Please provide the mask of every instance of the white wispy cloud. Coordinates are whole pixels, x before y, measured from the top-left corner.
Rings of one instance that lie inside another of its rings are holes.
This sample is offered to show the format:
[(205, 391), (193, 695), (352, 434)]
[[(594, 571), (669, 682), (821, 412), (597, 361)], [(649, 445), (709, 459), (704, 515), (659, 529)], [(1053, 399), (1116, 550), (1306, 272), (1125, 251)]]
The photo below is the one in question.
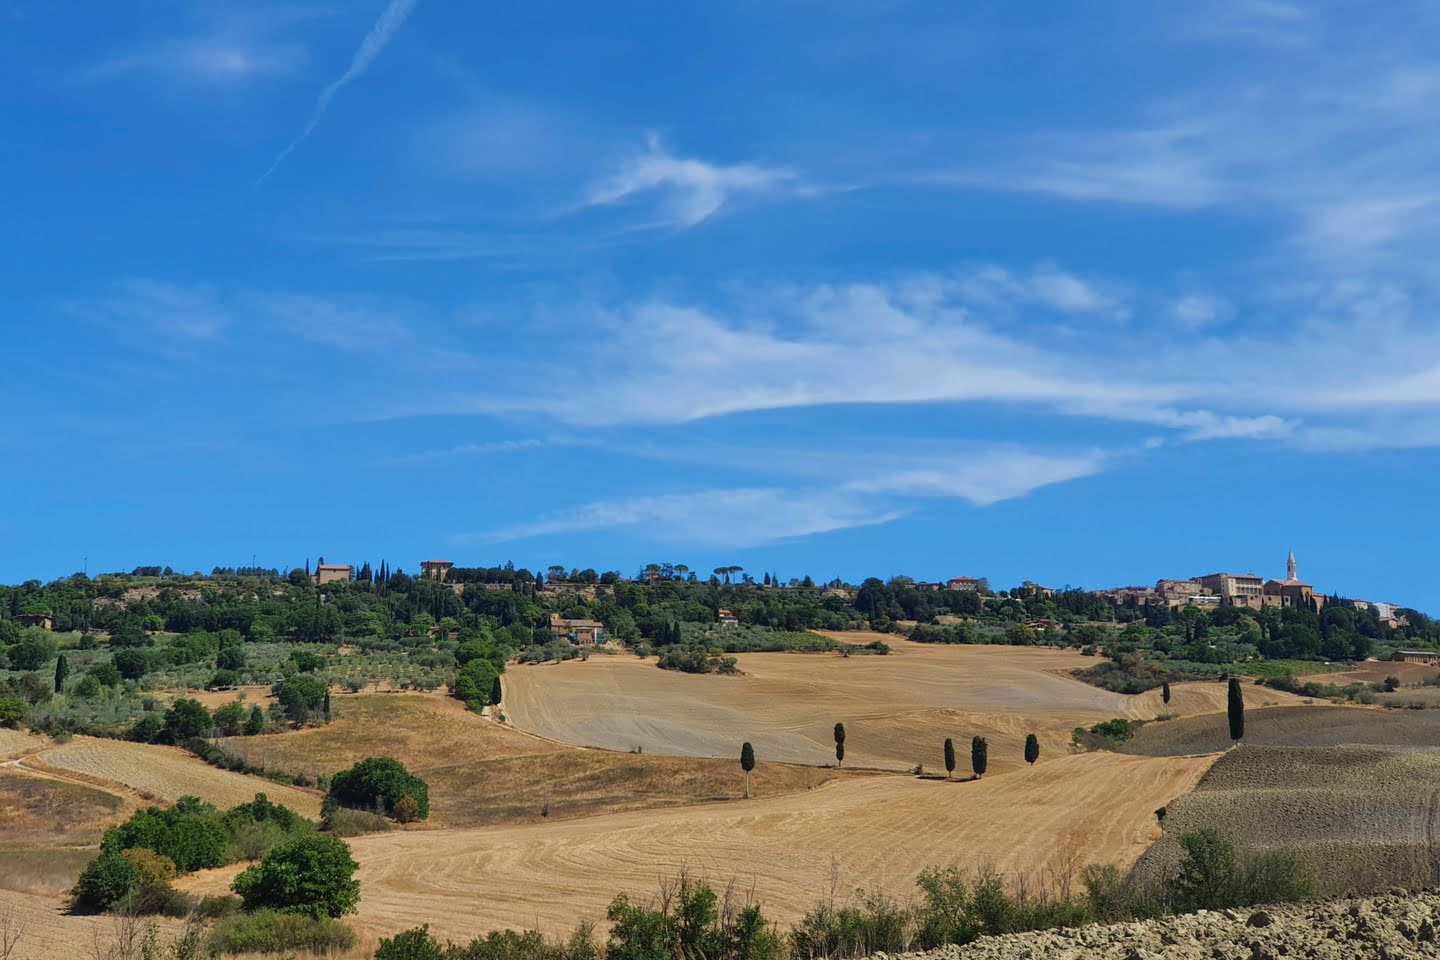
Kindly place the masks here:
[(692, 227), (711, 217), (736, 195), (767, 193), (798, 182), (797, 174), (786, 169), (747, 164), (723, 165), (692, 158), (679, 157), (669, 151), (655, 134), (647, 138), (645, 149), (625, 159), (618, 171), (593, 185), (588, 192), (584, 206), (614, 205), (648, 195), (657, 196), (666, 223), (682, 227)]
[(886, 523), (902, 515), (897, 511), (871, 508), (858, 495), (828, 490), (790, 490), (773, 487), (723, 489), (597, 501), (488, 533), (465, 535), (460, 539), (469, 542), (501, 542), (538, 536), (604, 530), (621, 530), (659, 541), (709, 546), (744, 547), (856, 527)]
[(556, 441), (544, 440), (537, 438), (458, 444), (450, 447), (384, 457), (380, 460), (382, 464), (400, 466), (433, 463), (450, 460), (537, 449), (558, 445)]
[(110, 294), (97, 298), (71, 301), (65, 305), (68, 311), (119, 334), (158, 337), (171, 341), (198, 343), (216, 339), (224, 333), (231, 321), (230, 309), (216, 289), (205, 285), (183, 285), (141, 278), (120, 282)]
[(323, 15), (319, 9), (297, 6), (245, 6), (222, 10), (202, 4), (195, 20), (180, 27), (174, 35), (137, 45), (84, 70), (78, 78), (83, 81), (102, 81), (133, 74), (149, 74), (187, 85), (215, 86), (289, 75), (304, 67), (310, 58), (307, 44), (286, 35), (292, 27)]
[(410, 15), (418, 0), (391, 0), (353, 55), (350, 65), (340, 77), (322, 89), (313, 106), (308, 120), (300, 134), (285, 147), (255, 183), (257, 188), (265, 182), (294, 150), (309, 137), (319, 124), (335, 95), (346, 85), (364, 74)]

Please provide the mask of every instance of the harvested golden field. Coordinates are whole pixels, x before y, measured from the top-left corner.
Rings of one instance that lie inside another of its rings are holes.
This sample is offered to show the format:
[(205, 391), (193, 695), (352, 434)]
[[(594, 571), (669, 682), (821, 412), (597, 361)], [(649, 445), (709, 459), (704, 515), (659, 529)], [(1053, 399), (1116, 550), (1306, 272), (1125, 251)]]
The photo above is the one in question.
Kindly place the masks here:
[(564, 747), (491, 722), (466, 709), (462, 703), (446, 696), (418, 694), (335, 695), (332, 701), (339, 717), (327, 725), (283, 733), (228, 738), (221, 743), (229, 751), (266, 768), (310, 775), (333, 773), (369, 756), (391, 756), (416, 770), (566, 749)]
[[(609, 751), (562, 748), (558, 751), (429, 769), (424, 773), (431, 791), (431, 823), (448, 827), (465, 827), (542, 821), (542, 808), (551, 821), (626, 811), (741, 799), (743, 784), (736, 761), (617, 753)], [(854, 771), (761, 762), (752, 773), (752, 793), (761, 797), (812, 789), (837, 779), (876, 775)]]
[(28, 767), (42, 771), (53, 770), (59, 775), (84, 780), (106, 789), (132, 790), (143, 798), (159, 802), (172, 802), (182, 796), (193, 795), (223, 808), (251, 800), (257, 792), (264, 792), (273, 800), (312, 818), (318, 817), (320, 794), (212, 767), (177, 748), (76, 736), (70, 743), (55, 747), (23, 762)]
[[(1025, 734), (1037, 733), (1045, 760), (1067, 754), (1072, 728), (1116, 717), (1147, 718), (1162, 712), (1206, 712), (1224, 708), (1224, 686), (1219, 684), (1176, 684), (1168, 709), (1157, 691), (1134, 697), (1109, 692), (1074, 679), (1069, 672), (1097, 663), (1077, 652), (1037, 647), (917, 644), (887, 639), (893, 651), (889, 656), (841, 656), (837, 654), (741, 654), (738, 659), (743, 676), (695, 675), (657, 669), (654, 661), (624, 655), (553, 664), (513, 666), (504, 676), (506, 710), (517, 727), (559, 740), (620, 750), (642, 747), (648, 753), (731, 758), (738, 756), (742, 741), (751, 740), (760, 759), (809, 764), (833, 763), (833, 725), (839, 720), (847, 725), (846, 764), (893, 769), (942, 769), (942, 740), (951, 736), (968, 761), (968, 741), (976, 734), (989, 738), (990, 770), (1000, 772), (1020, 768)], [(875, 634), (826, 634), (852, 643), (872, 640)], [(1299, 700), (1271, 690), (1277, 703)]]
[[(0, 889), (0, 924), (8, 923), (20, 934), (13, 956), (19, 960), (77, 960), (84, 957), (115, 955), (95, 950), (97, 945), (104, 951), (115, 943), (117, 932), (124, 921), (108, 915), (71, 915), (65, 912), (63, 898)], [(180, 922), (163, 917), (143, 918), (143, 924), (155, 923), (160, 930), (162, 942), (177, 936)]]
[[(1066, 757), (998, 777), (955, 783), (896, 776), (873, 776), (842, 780), (813, 790), (739, 803), (722, 803), (503, 827), (392, 832), (351, 839), (363, 890), (356, 925), (363, 936), (378, 936), (427, 922), (438, 936), (459, 939), (493, 929), (535, 927), (558, 935), (582, 920), (602, 921), (610, 897), (621, 891), (647, 898), (660, 881), (683, 868), (722, 885), (732, 878), (755, 893), (772, 919), (789, 922), (830, 892), (833, 874), (844, 892), (859, 886), (909, 897), (916, 873), (927, 865), (951, 863), (972, 867), (987, 859), (1003, 870), (1031, 873), (1067, 857), (1070, 868), (1086, 862), (1132, 863), (1160, 833), (1153, 810), (1192, 788), (1215, 758), (1150, 758), (1098, 753)], [(182, 883), (195, 892), (214, 893), (227, 888), (235, 868), (194, 875)]]

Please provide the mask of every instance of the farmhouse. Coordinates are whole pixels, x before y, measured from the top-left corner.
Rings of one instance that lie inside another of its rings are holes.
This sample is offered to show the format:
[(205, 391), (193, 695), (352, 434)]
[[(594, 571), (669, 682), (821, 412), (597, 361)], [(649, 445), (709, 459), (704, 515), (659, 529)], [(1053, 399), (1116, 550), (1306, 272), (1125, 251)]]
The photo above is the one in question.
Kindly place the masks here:
[(20, 614), (15, 619), (21, 626), (28, 627), (38, 627), (44, 630), (49, 631), (53, 630), (53, 618), (48, 614)]
[(454, 566), (453, 562), (445, 560), (432, 560), (421, 561), (421, 570), (423, 576), (442, 581), (446, 579), (448, 573)]
[(948, 588), (955, 590), (960, 590), (975, 591), (980, 589), (982, 582), (980, 579), (963, 576), (959, 576), (950, 579), (947, 583)]
[(550, 629), (557, 639), (566, 639), (577, 645), (590, 646), (604, 642), (604, 624), (598, 621), (581, 619), (565, 619), (552, 612), (550, 619)]
[(321, 564), (317, 566), (312, 578), (317, 585), (321, 585), (333, 582), (348, 582), (352, 577), (353, 567), (349, 565)]
[(731, 626), (739, 626), (738, 618), (732, 611), (722, 608), (717, 611), (718, 622), (722, 627)]
[(1392, 656), (1392, 661), (1420, 663), (1435, 666), (1440, 666), (1440, 652), (1434, 651), (1412, 650), (1397, 650)]

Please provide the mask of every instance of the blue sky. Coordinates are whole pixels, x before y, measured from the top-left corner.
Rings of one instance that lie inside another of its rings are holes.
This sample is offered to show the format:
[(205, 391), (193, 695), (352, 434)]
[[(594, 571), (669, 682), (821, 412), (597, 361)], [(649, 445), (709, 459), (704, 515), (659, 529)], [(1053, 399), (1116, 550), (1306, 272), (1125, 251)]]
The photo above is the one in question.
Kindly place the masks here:
[(1318, 589), (1440, 610), (1432, 552), (1439, 422), (1440, 66), (1440, 11), (1429, 5), (1222, 0), (1197, 4), (740, 2), (471, 4), (428, 0), (326, 4), (153, 0), (90, 6), (0, 0), (3, 375), (0, 379), (0, 580), (135, 567), (382, 559), (411, 570), (422, 559), (633, 569), (650, 560), (817, 576), (970, 575), (1097, 587), (1228, 569), (1279, 576), (1289, 548)]

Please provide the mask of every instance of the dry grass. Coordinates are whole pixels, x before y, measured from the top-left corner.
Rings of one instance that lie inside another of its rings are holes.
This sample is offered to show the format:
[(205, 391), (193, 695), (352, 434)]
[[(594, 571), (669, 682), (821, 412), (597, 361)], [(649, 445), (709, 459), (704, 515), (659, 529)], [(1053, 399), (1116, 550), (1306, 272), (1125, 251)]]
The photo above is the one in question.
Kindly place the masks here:
[(70, 743), (45, 751), (41, 756), (27, 760), (25, 765), (92, 783), (103, 788), (129, 790), (146, 799), (159, 802), (172, 802), (182, 796), (196, 796), (223, 808), (249, 801), (259, 792), (264, 792), (273, 800), (312, 818), (318, 817), (319, 794), (212, 767), (177, 748), (76, 736)]
[(1382, 683), (1386, 677), (1393, 676), (1398, 678), (1404, 686), (1417, 685), (1440, 674), (1440, 668), (1420, 663), (1368, 660), (1355, 665), (1353, 669), (1342, 672), (1322, 673), (1298, 677), (1302, 681), (1310, 681), (1340, 685), (1353, 682)]
[(19, 756), (37, 749), (47, 743), (44, 739), (12, 729), (0, 727), (0, 759), (6, 759)]
[[(650, 896), (659, 880), (683, 868), (722, 884), (734, 877), (764, 904), (767, 916), (782, 922), (793, 920), (830, 889), (832, 871), (845, 883), (910, 894), (917, 871), (930, 864), (955, 862), (972, 867), (987, 858), (1002, 870), (1033, 872), (1067, 849), (1077, 862), (1132, 862), (1159, 833), (1153, 810), (1192, 788), (1214, 758), (1153, 759), (1105, 753), (1066, 757), (1007, 775), (971, 782), (946, 782), (884, 775), (844, 779), (814, 790), (756, 799), (505, 827), (392, 832), (352, 839), (363, 893), (356, 925), (363, 936), (376, 936), (427, 922), (440, 937), (467, 938), (490, 929), (533, 926), (552, 933), (568, 932), (579, 919), (599, 920), (614, 893)], [(183, 886), (204, 894), (224, 890), (234, 869), (194, 874)]]
[[(1069, 672), (1096, 662), (1073, 651), (992, 645), (927, 645), (888, 640), (894, 652), (884, 657), (829, 654), (747, 654), (738, 657), (743, 676), (693, 675), (657, 669), (654, 661), (625, 656), (510, 668), (504, 677), (507, 712), (518, 727), (563, 741), (621, 750), (642, 746), (647, 753), (731, 758), (738, 755), (742, 741), (751, 741), (761, 759), (810, 764), (833, 763), (833, 724), (842, 720), (847, 728), (846, 765), (894, 769), (941, 768), (943, 739), (950, 737), (963, 746), (977, 733), (990, 739), (990, 770), (1000, 772), (1021, 768), (1025, 734), (1036, 732), (1045, 760), (1068, 754), (1072, 728), (1116, 717), (1146, 718), (1166, 711), (1182, 713), (1224, 710), (1222, 684), (1176, 684), (1169, 708), (1162, 704), (1158, 690), (1135, 697), (1109, 692), (1074, 679)], [(874, 634), (826, 634), (852, 643), (874, 639)], [(1272, 691), (1277, 702), (1297, 702), (1293, 697)]]
[(270, 684), (250, 684), (240, 686), (233, 690), (224, 691), (190, 690), (175, 690), (168, 692), (171, 699), (187, 698), (199, 701), (212, 711), (231, 702), (240, 702), (247, 708), (257, 704), (266, 709), (277, 699), (272, 695)]
[(126, 815), (127, 804), (122, 798), (87, 785), (48, 778), (26, 772), (19, 767), (0, 768), (0, 842), (58, 841), (76, 843), (96, 840), (107, 826)]
[(416, 770), (557, 750), (564, 748), (483, 719), (452, 698), (425, 694), (336, 694), (332, 701), (339, 715), (331, 724), (302, 730), (257, 736), (229, 738), (222, 742), (226, 749), (256, 764), (292, 773), (329, 774), (348, 767), (367, 756), (392, 756)]

